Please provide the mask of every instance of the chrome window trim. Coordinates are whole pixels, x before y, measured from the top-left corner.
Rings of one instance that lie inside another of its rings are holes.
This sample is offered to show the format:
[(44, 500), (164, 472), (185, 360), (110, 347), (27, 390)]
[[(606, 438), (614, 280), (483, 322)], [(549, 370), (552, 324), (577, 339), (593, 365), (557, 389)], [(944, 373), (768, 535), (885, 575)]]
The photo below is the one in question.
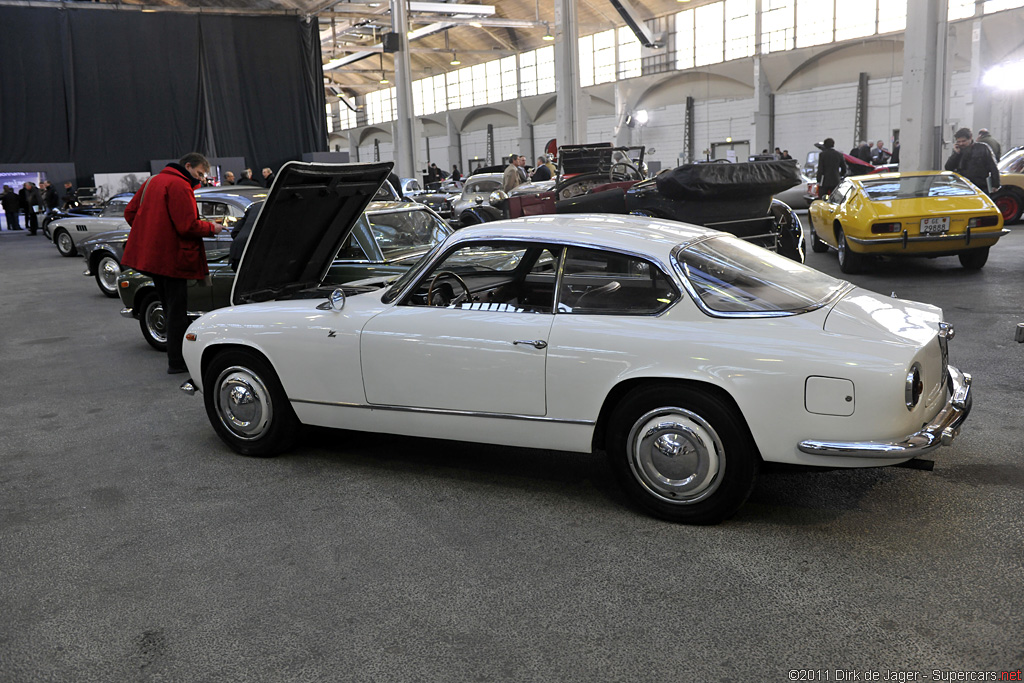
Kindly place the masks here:
[(381, 404), (366, 404), (347, 402), (333, 402), (290, 398), (291, 403), (298, 403), (324, 406), (401, 412), (466, 417), (475, 417), (561, 424), (567, 424), (581, 426), (596, 426), (596, 420), (578, 420), (553, 418), (547, 417), (459, 410), (400, 406)]
[[(433, 270), (435, 264), (456, 250), (471, 244), (490, 241), (518, 242), (536, 245), (559, 245), (564, 250), (569, 247), (577, 247), (607, 251), (640, 259), (654, 264), (661, 269), (669, 282), (674, 282), (673, 275), (675, 271), (653, 255), (615, 248), (611, 248), (589, 242), (556, 238), (546, 239), (539, 236), (530, 237), (493, 235), (482, 235), (478, 237), (453, 244), (451, 250), (442, 251), (435, 249), (435, 254), (431, 257), (425, 256), (414, 269), (425, 271)], [(405, 299), (419, 282), (421, 277), (418, 273), (404, 289), (386, 300), (382, 296), (382, 303), (391, 304)], [(655, 314), (646, 314), (630, 315), (630, 317), (658, 317), (669, 311), (683, 299), (678, 282), (675, 282), (679, 297), (665, 308)], [(556, 290), (555, 305), (557, 309), (558, 299)], [(556, 289), (560, 284), (560, 277), (556, 282)], [(685, 244), (692, 244), (700, 240), (694, 240)], [(443, 242), (436, 246), (442, 246)]]
[(773, 318), (788, 317), (808, 313), (830, 305), (852, 291), (856, 287), (852, 283), (846, 282), (835, 290), (829, 296), (818, 302), (801, 308), (782, 311), (752, 311), (748, 312), (738, 311), (718, 311), (707, 306), (684, 273), (683, 265), (679, 259), (679, 254), (690, 247), (708, 240), (717, 238), (717, 235), (709, 235), (675, 247), (670, 256), (676, 273), (682, 282), (685, 289), (699, 309), (709, 317), (718, 318)]

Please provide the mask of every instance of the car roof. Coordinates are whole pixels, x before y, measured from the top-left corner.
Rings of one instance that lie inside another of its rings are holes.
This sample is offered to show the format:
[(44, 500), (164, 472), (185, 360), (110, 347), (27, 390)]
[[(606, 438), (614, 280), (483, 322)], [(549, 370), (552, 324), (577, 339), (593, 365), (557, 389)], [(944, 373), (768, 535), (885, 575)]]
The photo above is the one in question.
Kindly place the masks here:
[(374, 201), (369, 204), (364, 212), (368, 213), (391, 212), (399, 211), (420, 210), (429, 210), (424, 204), (409, 200), (401, 201)]
[(534, 241), (579, 244), (639, 254), (647, 254), (665, 260), (677, 245), (689, 243), (697, 239), (722, 233), (696, 225), (640, 216), (609, 214), (548, 214), (486, 223), (462, 228), (450, 239), (458, 241), (477, 239), (528, 239)]
[(472, 176), (465, 181), (464, 185), (468, 185), (470, 183), (478, 180), (495, 181), (500, 182), (503, 178), (503, 173), (483, 173), (481, 174), (477, 174)]

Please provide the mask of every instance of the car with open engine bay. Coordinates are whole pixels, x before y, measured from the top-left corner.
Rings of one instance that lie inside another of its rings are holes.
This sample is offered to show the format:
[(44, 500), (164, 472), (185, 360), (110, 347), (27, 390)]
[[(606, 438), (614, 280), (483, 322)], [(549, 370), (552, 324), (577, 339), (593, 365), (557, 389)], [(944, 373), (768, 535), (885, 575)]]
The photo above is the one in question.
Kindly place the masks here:
[[(333, 262), (324, 282), (340, 284), (359, 280), (370, 287), (383, 287), (385, 282), (403, 273), (453, 231), (447, 223), (427, 207), (413, 202), (373, 201), (356, 222)], [(143, 337), (156, 350), (166, 350), (166, 328), (164, 310), (151, 278), (133, 269), (125, 269), (117, 278), (115, 288), (124, 306), (121, 312), (122, 317), (138, 320)], [(228, 306), (235, 275), (228, 252), (221, 249), (208, 253), (210, 276), (206, 282), (190, 281), (188, 289), (188, 315), (193, 320), (206, 312)], [(249, 210), (259, 211), (262, 199)], [(244, 239), (240, 233), (236, 239)]]
[[(203, 238), (207, 253), (226, 249), (230, 246), (232, 229), (240, 221), (246, 210), (251, 204), (266, 197), (268, 191), (264, 188), (251, 186), (202, 187), (195, 191), (198, 212), (202, 219), (222, 225), (225, 229), (216, 235)], [(86, 268), (82, 275), (94, 278), (101, 292), (108, 297), (114, 298), (118, 297), (117, 280), (121, 273), (121, 261), (130, 229), (122, 217), (121, 228), (96, 233), (78, 242), (74, 248), (84, 259)], [(120, 209), (123, 217), (124, 207)], [(129, 202), (132, 195), (128, 195)]]
[(812, 202), (808, 212), (811, 225), (812, 251), (825, 254), (830, 248), (837, 250), (840, 269), (849, 274), (860, 272), (871, 258), (882, 256), (897, 257), (924, 257), (957, 256), (964, 269), (980, 269), (985, 265), (991, 248), (1005, 233), (1002, 214), (990, 198), (968, 180), (953, 172), (890, 173), (846, 178), (825, 198)]
[(231, 293), (231, 306), (204, 314), (188, 328), (183, 349), (190, 376), (180, 387), (190, 395), (201, 394), (211, 426), (227, 445), (243, 455), (270, 456), (290, 449), (303, 425), (604, 455), (631, 502), (655, 517), (686, 523), (717, 523), (733, 514), (747, 498), (764, 461), (838, 468), (897, 465), (954, 442), (972, 406), (971, 379), (947, 361), (953, 329), (936, 306), (875, 294), (722, 232), (652, 217), (608, 214), (542, 215), (466, 227), (437, 244), (417, 265), (383, 288), (332, 286), (324, 278), (392, 164), (331, 165), (290, 162), (281, 169), (249, 238)]

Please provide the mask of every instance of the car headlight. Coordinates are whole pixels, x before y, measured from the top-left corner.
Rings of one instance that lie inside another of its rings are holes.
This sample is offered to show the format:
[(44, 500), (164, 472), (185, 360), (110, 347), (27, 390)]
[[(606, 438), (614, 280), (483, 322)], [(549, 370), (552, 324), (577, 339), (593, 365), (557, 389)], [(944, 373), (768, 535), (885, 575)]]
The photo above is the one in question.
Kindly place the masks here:
[(919, 363), (915, 362), (906, 376), (905, 395), (905, 402), (908, 410), (913, 410), (918, 403), (923, 392), (924, 387), (921, 375), (921, 367)]

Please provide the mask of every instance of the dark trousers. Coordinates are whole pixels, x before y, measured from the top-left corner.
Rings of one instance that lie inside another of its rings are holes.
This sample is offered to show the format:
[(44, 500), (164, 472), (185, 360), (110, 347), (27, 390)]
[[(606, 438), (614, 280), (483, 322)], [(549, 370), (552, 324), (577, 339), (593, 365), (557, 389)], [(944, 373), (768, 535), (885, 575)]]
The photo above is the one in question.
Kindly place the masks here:
[(8, 230), (19, 230), (20, 228), (18, 218), (18, 213), (15, 209), (14, 211), (5, 211), (6, 221)]
[(159, 275), (151, 275), (159, 298), (163, 304), (166, 324), (168, 365), (169, 369), (179, 369), (185, 367), (182, 351), (183, 340), (189, 323), (187, 313), (188, 289), (188, 280)]
[(26, 218), (26, 228), (34, 235), (39, 229), (36, 213), (30, 208), (24, 211)]

